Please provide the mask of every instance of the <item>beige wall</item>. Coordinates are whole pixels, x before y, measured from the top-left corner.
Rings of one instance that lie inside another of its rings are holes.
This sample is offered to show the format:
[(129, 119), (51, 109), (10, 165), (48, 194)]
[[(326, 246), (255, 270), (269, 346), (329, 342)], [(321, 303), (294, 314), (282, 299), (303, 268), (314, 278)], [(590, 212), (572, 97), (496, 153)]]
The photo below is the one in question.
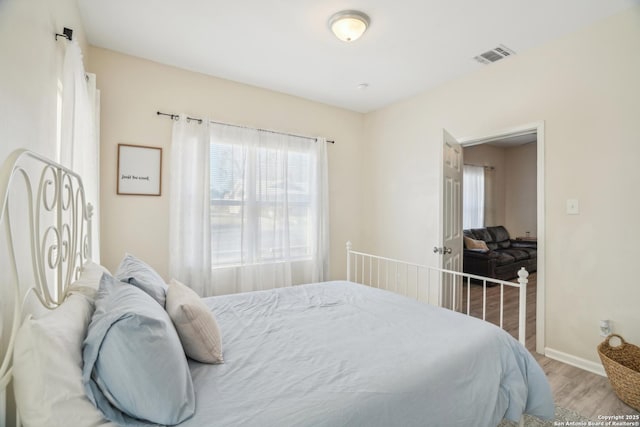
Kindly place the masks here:
[[(168, 239), (169, 185), (168, 172), (172, 122), (168, 118), (156, 116), (156, 111), (187, 114), (197, 117), (208, 117), (217, 121), (313, 136), (325, 136), (336, 141), (329, 149), (331, 256), (331, 278), (343, 278), (346, 270), (344, 251), (345, 242), (350, 239), (357, 245), (360, 240), (360, 158), (363, 115), (286, 95), (171, 67), (98, 48), (91, 48), (90, 71), (97, 74), (98, 87), (101, 91), (101, 103), (102, 263), (113, 271), (126, 250), (151, 263), (168, 280)], [(162, 197), (116, 196), (116, 156), (118, 142), (163, 147)]]
[(513, 238), (520, 236), (525, 236), (528, 231), (532, 237), (537, 235), (537, 143), (531, 143), (517, 146), (504, 148), (505, 156), (505, 214), (505, 226)]
[(74, 39), (79, 41), (82, 50), (86, 55), (87, 45), (76, 4), (74, 0), (60, 0), (53, 2), (46, 0), (5, 0), (0, 3), (0, 162), (4, 160), (11, 152), (18, 148), (27, 148), (52, 158), (56, 155), (57, 104), (58, 82), (61, 76), (64, 47), (67, 41), (59, 38), (56, 42), (55, 33), (61, 33), (64, 26), (74, 29)]
[[(546, 314), (546, 346), (593, 363), (597, 363), (598, 319), (612, 319), (614, 329), (633, 342), (640, 343), (640, 288), (634, 279), (637, 254), (635, 242), (640, 241), (638, 184), (640, 180), (639, 158), (640, 112), (640, 53), (640, 7), (636, 7), (562, 39), (488, 66), (475, 73), (365, 116), (364, 189), (366, 250), (383, 251), (387, 256), (432, 264), (440, 262), (430, 249), (438, 243), (441, 159), (443, 128), (460, 137), (486, 136), (541, 120), (545, 122), (545, 235), (538, 237), (546, 240)], [(579, 198), (581, 215), (566, 215), (565, 204), (568, 198)], [(604, 58), (595, 52), (606, 52)]]

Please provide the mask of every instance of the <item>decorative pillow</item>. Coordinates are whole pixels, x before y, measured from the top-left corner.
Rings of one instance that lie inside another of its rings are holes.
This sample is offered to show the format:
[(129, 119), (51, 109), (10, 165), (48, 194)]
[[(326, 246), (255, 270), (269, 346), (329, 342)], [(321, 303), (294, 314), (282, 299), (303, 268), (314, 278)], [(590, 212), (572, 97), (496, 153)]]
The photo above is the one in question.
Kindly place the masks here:
[(83, 294), (71, 293), (59, 307), (38, 319), (27, 318), (20, 328), (16, 337), (13, 359), (13, 378), (16, 401), (22, 424), (26, 427), (55, 427), (78, 426), (99, 427), (117, 427), (105, 419), (103, 415), (88, 399), (83, 386), (82, 375), (82, 346), (93, 311), (93, 302)]
[(489, 251), (489, 249), (486, 243), (487, 242), (485, 242), (481, 240), (477, 240), (464, 236), (464, 243), (466, 248), (469, 249), (474, 250)]
[(167, 285), (157, 272), (150, 266), (134, 256), (130, 254), (125, 254), (116, 272), (115, 276), (118, 280), (129, 283), (143, 290), (159, 303), (164, 308), (165, 304)]
[(83, 346), (83, 381), (88, 397), (104, 414), (106, 418), (120, 425), (126, 426), (155, 425), (175, 425), (191, 417), (195, 410), (195, 398), (192, 381), (186, 358), (178, 336), (168, 315), (148, 294), (136, 287), (127, 285), (106, 274), (102, 277), (95, 304), (96, 308)]
[(214, 316), (210, 310), (203, 302), (197, 293), (173, 278), (169, 283), (166, 300), (166, 309), (174, 324), (185, 352), (190, 358), (200, 362), (216, 364), (223, 363), (221, 340), (220, 332)]

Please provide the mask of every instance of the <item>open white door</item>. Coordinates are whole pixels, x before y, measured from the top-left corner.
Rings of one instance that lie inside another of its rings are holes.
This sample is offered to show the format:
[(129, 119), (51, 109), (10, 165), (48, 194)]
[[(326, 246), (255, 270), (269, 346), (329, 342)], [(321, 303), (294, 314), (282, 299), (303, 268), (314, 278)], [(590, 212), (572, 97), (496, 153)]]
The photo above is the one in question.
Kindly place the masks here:
[[(463, 154), (461, 145), (444, 129), (443, 134), (443, 183), (441, 191), (441, 245), (434, 247), (434, 252), (441, 254), (441, 268), (456, 271), (462, 271), (462, 190), (463, 168)], [(449, 274), (442, 278), (441, 299), (442, 306), (453, 309), (459, 308), (461, 299), (461, 282), (453, 283)]]

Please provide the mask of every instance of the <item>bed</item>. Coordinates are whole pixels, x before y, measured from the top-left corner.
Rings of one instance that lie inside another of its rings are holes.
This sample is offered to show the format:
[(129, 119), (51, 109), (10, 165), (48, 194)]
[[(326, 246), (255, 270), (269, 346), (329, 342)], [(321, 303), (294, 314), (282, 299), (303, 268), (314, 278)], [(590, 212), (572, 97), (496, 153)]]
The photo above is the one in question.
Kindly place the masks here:
[[(179, 414), (179, 426), (496, 426), (503, 418), (519, 421), (524, 413), (548, 419), (553, 417), (554, 409), (551, 393), (543, 371), (521, 343), (497, 326), (456, 312), (424, 303), (389, 291), (349, 281), (327, 282), (207, 298), (199, 301), (215, 318), (222, 345), (219, 361), (206, 364), (184, 356), (189, 350), (185, 341), (164, 350), (144, 342), (151, 333), (139, 324), (123, 333), (111, 354), (105, 337), (95, 346), (88, 344), (95, 332), (96, 317), (109, 317), (111, 312), (103, 297), (107, 287), (128, 293), (133, 288), (91, 261), (91, 208), (85, 201), (80, 176), (34, 153), (19, 150), (6, 161), (0, 178), (2, 187), (3, 266), (8, 273), (2, 289), (2, 358), (0, 368), (0, 385), (5, 392), (2, 422), (8, 425), (86, 426), (157, 425), (154, 415), (169, 409)], [(107, 370), (109, 361), (128, 353), (132, 358), (118, 361), (117, 385), (105, 399), (110, 406), (132, 398), (134, 409), (127, 408), (123, 419), (106, 414), (89, 386), (98, 366), (93, 357), (106, 361), (99, 368)], [(141, 292), (132, 301), (157, 312), (165, 304)], [(184, 361), (178, 368), (157, 355), (166, 353)], [(166, 306), (168, 312), (172, 287), (169, 283)], [(168, 341), (165, 331), (155, 343)], [(116, 390), (134, 395), (120, 398)], [(153, 390), (139, 389), (141, 382)]]

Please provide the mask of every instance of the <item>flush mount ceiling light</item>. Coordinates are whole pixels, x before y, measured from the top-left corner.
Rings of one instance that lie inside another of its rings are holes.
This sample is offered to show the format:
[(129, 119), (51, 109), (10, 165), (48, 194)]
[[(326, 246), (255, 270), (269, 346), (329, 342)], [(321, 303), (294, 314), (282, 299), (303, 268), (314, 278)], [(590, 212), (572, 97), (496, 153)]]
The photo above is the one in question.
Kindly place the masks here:
[(366, 30), (370, 22), (369, 17), (365, 14), (359, 11), (351, 10), (346, 10), (334, 14), (329, 20), (329, 26), (336, 37), (345, 42), (351, 42), (356, 40), (361, 37)]

